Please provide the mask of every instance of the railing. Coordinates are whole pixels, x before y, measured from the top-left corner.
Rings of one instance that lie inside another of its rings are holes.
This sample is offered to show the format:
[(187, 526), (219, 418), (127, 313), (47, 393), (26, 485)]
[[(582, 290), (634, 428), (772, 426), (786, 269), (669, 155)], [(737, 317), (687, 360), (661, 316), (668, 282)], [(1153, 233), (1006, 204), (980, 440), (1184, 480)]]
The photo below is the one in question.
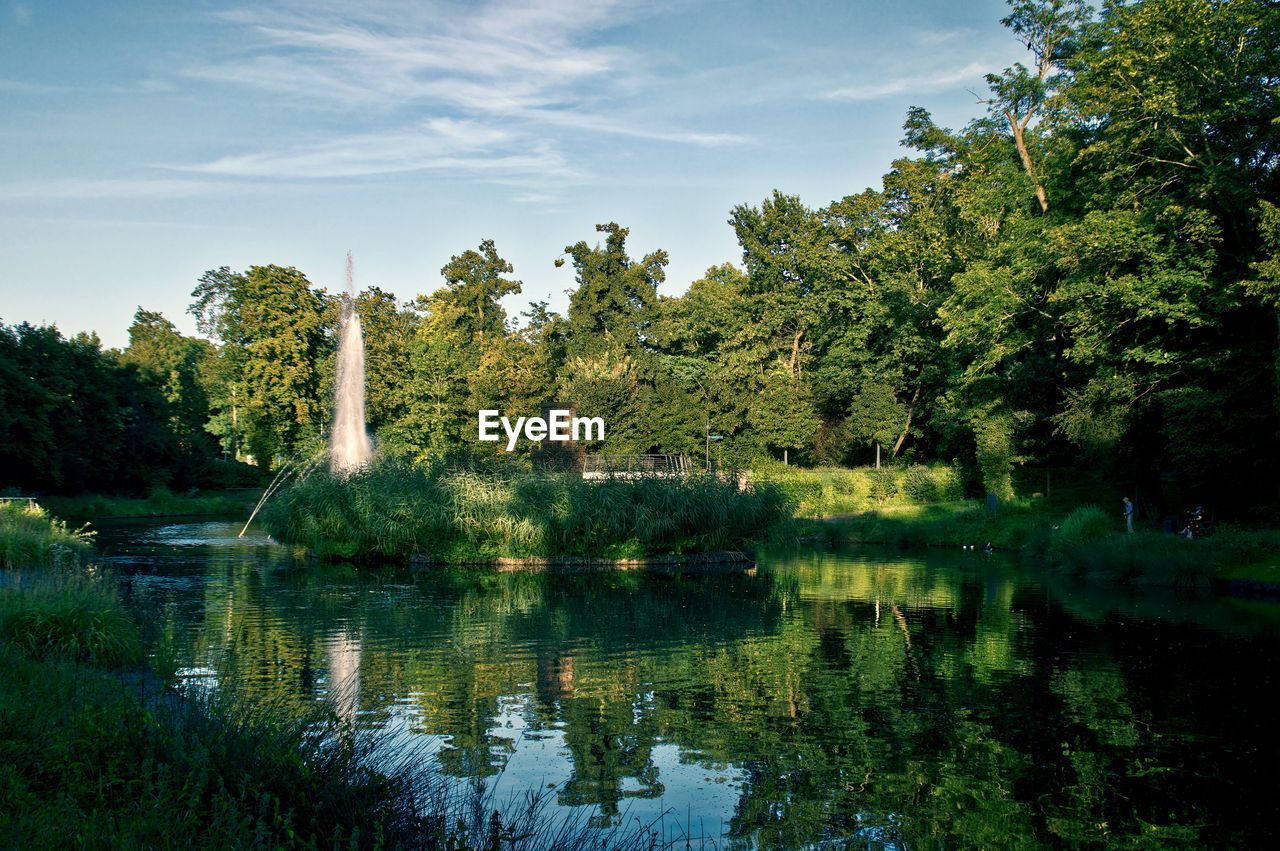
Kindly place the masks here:
[(689, 458), (683, 455), (602, 455), (585, 455), (582, 459), (583, 479), (657, 477), (683, 477), (688, 475), (692, 468)]

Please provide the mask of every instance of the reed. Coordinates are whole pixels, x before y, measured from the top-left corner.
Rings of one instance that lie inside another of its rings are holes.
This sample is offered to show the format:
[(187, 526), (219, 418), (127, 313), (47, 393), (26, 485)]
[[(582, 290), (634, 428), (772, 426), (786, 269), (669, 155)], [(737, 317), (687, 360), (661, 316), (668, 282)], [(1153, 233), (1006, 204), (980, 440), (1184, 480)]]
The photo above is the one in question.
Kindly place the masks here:
[(962, 476), (958, 468), (937, 464), (929, 465), (844, 468), (836, 467), (802, 468), (761, 461), (753, 469), (756, 480), (776, 485), (794, 505), (798, 516), (809, 518), (824, 518), (880, 509), (958, 501), (963, 498)]
[(5, 641), (34, 657), (60, 659), (114, 668), (137, 664), (141, 657), (141, 647), (137, 629), (121, 603), (114, 584), (109, 577), (62, 570), (23, 578), (0, 591), (0, 641)]
[(38, 504), (24, 500), (0, 500), (0, 566), (7, 569), (37, 567), (66, 567), (77, 564), (90, 547), (93, 535), (86, 528), (72, 529), (63, 521), (53, 517)]
[(692, 476), (686, 479), (619, 479), (589, 482), (570, 474), (538, 473), (513, 469), (453, 469), (440, 465), (425, 468), (390, 459), (344, 477), (319, 470), (279, 493), (263, 512), (264, 528), (281, 541), (306, 547), (324, 558), (369, 559), (421, 554), (443, 561), (491, 560), (500, 557), (579, 555), (624, 558), (663, 553), (691, 553), (745, 548), (775, 535), (790, 514), (781, 489), (765, 484), (743, 492), (733, 483), (708, 476)]

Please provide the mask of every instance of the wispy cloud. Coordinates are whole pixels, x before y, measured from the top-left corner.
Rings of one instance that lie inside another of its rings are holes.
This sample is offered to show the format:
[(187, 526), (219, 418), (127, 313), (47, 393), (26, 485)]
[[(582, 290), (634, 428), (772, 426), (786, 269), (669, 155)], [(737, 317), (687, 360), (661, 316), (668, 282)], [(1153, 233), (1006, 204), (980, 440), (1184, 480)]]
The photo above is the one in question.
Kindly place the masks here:
[(160, 200), (222, 193), (252, 191), (253, 187), (240, 183), (218, 182), (196, 179), (140, 177), (136, 178), (64, 178), (42, 181), (29, 181), (0, 184), (0, 200), (9, 201), (117, 200)]
[(826, 99), (859, 101), (872, 100), (902, 94), (921, 94), (942, 90), (963, 82), (979, 79), (990, 67), (989, 63), (971, 62), (964, 66), (899, 76), (895, 78), (834, 89), (823, 93), (819, 96)]
[(317, 0), (265, 9), (245, 8), (222, 15), (244, 38), (239, 53), (224, 60), (194, 64), (183, 72), (188, 78), (246, 87), (389, 128), (328, 139), (310, 145), (229, 155), (184, 169), (207, 174), (295, 178), (350, 176), (446, 168), (514, 175), (526, 172), (534, 179), (582, 177), (561, 152), (566, 130), (704, 147), (742, 144), (746, 136), (668, 125), (656, 114), (658, 105), (633, 95), (646, 70), (641, 56), (605, 40), (607, 29), (637, 13), (621, 0), (499, 0), (482, 4), (433, 2), (412, 6), (375, 0), (356, 9), (347, 4)]
[(176, 170), (219, 176), (300, 179), (366, 176), (437, 169), (495, 174), (522, 174), (568, 178), (574, 176), (559, 154), (548, 147), (514, 144), (510, 133), (475, 122), (435, 118), (403, 131), (351, 135), (313, 144), (223, 157), (204, 164), (170, 167)]
[(65, 92), (67, 88), (57, 85), (31, 82), (6, 78), (0, 78), (0, 92), (15, 94), (27, 94), (38, 95)]

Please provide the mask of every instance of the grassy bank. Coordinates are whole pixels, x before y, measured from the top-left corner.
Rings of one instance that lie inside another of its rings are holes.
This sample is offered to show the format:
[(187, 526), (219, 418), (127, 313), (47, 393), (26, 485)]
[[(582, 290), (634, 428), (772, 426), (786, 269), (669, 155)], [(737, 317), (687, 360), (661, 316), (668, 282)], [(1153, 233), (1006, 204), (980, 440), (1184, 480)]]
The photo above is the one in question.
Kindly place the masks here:
[(57, 567), (77, 564), (90, 547), (93, 535), (86, 529), (72, 529), (63, 521), (55, 519), (41, 506), (25, 500), (0, 500), (0, 568), (29, 567)]
[(924, 505), (960, 500), (963, 495), (962, 478), (958, 468), (942, 465), (928, 465), (843, 468), (836, 467), (800, 468), (774, 463), (757, 463), (752, 470), (755, 480), (777, 486), (794, 506), (797, 516), (809, 518), (825, 518), (887, 508)]
[(245, 515), (261, 493), (260, 489), (244, 489), (229, 491), (205, 491), (178, 495), (165, 489), (157, 489), (146, 497), (125, 497), (98, 495), (67, 497), (51, 496), (41, 500), (60, 516), (86, 518), (176, 516), (181, 515)]
[(284, 721), (264, 711), (252, 716), (231, 712), (227, 704), (178, 699), (154, 685), (156, 678), (137, 668), (142, 656), (137, 627), (118, 599), (110, 580), (62, 572), (0, 592), (0, 766), (0, 833), (20, 847), (59, 847), (71, 842), (79, 847), (366, 847), (410, 845), (429, 835), (445, 841), (443, 824), (428, 825), (416, 810), (415, 790), (406, 781), (364, 768), (358, 748), (344, 744), (332, 719)]
[(742, 549), (770, 537), (790, 515), (781, 491), (766, 484), (741, 493), (735, 484), (702, 475), (682, 480), (649, 479), (584, 482), (580, 477), (505, 470), (498, 472), (451, 471), (442, 466), (423, 468), (388, 460), (344, 479), (319, 470), (268, 500), (262, 525), (278, 540), (306, 547), (322, 557), (354, 559), (396, 557), (419, 553), (444, 561), (480, 561), (498, 558), (580, 555), (625, 559), (663, 553), (687, 553)]
[(1280, 530), (1223, 527), (1209, 537), (1191, 541), (1166, 533), (1145, 530), (1130, 534), (1124, 533), (1116, 515), (1088, 505), (1065, 513), (1042, 500), (1016, 500), (1002, 504), (994, 513), (977, 501), (886, 508), (808, 526), (807, 533), (850, 542), (891, 544), (906, 547), (937, 546), (991, 546), (1054, 565), (1075, 575), (1112, 582), (1163, 585), (1204, 585), (1216, 580), (1280, 583)]

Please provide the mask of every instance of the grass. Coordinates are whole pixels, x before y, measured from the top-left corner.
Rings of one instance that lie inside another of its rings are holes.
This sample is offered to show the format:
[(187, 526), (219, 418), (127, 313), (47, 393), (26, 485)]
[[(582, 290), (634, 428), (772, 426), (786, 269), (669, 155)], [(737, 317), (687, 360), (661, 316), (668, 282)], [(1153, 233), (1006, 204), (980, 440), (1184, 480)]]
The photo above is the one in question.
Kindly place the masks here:
[(264, 527), (279, 540), (306, 547), (324, 558), (359, 559), (390, 558), (421, 554), (446, 562), (485, 561), (503, 557), (536, 557), (571, 555), (630, 558), (660, 553), (686, 553), (742, 549), (777, 532), (790, 516), (782, 491), (765, 483), (743, 493), (733, 484), (706, 475), (680, 479), (645, 479), (586, 482), (575, 476), (512, 470), (492, 471), (452, 470), (440, 465), (424, 468), (388, 459), (345, 479), (320, 470), (269, 499), (263, 514)]
[(45, 509), (35, 503), (22, 500), (0, 500), (0, 568), (29, 567), (59, 567), (75, 565), (89, 549), (93, 535), (86, 529), (70, 529), (65, 522), (51, 517)]
[(181, 515), (245, 515), (260, 491), (256, 490), (195, 492), (184, 494), (175, 494), (164, 488), (157, 488), (148, 496), (139, 498), (99, 495), (90, 495), (69, 497), (51, 496), (42, 500), (60, 516), (86, 518), (111, 517), (139, 517)]
[(978, 501), (886, 508), (807, 527), (807, 533), (852, 542), (889, 544), (906, 547), (941, 546), (971, 546), (980, 548), (989, 543), (999, 549), (1018, 552), (1022, 557), (1046, 562), (1078, 577), (1122, 584), (1179, 586), (1204, 585), (1217, 580), (1280, 584), (1280, 530), (1222, 527), (1211, 536), (1192, 541), (1167, 533), (1143, 530), (1130, 535), (1123, 532), (1117, 511), (1114, 516), (1094, 506), (1082, 506), (1066, 513), (1042, 500), (1012, 500), (991, 513)]
[(0, 640), (36, 658), (53, 658), (114, 668), (136, 665), (141, 659), (141, 648), (137, 629), (121, 604), (113, 586), (108, 580), (70, 571), (59, 571), (51, 575), (38, 576), (35, 582), (7, 588), (0, 592)]
[(785, 466), (772, 461), (753, 466), (754, 479), (777, 486), (795, 506), (797, 516), (808, 518), (824, 518), (895, 507), (927, 504), (960, 500), (963, 494), (961, 473), (957, 468), (943, 465), (929, 465), (844, 468), (835, 467), (805, 468)]
[(1049, 536), (1053, 517), (1033, 500), (1017, 500), (1004, 503), (994, 512), (989, 512), (981, 502), (970, 500), (926, 505), (907, 505), (886, 507), (822, 523), (809, 523), (807, 532), (820, 535), (825, 530), (828, 535), (849, 542), (888, 544), (905, 547), (948, 546), (984, 546), (989, 543), (998, 548), (1020, 550), (1028, 546), (1038, 546)]

